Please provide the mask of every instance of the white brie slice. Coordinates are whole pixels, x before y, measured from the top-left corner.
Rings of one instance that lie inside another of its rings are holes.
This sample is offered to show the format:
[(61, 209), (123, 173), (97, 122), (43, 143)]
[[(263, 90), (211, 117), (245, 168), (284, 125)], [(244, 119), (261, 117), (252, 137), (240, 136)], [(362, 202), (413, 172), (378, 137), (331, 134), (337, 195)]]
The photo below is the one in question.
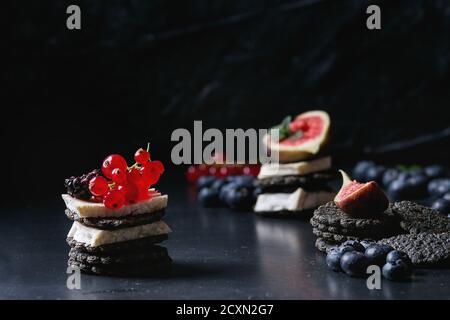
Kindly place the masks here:
[(270, 163), (262, 165), (257, 179), (261, 179), (275, 176), (294, 175), (305, 175), (310, 174), (316, 172), (327, 170), (331, 168), (331, 157), (324, 157), (313, 160), (282, 164), (284, 163)]
[(300, 211), (309, 209), (313, 209), (334, 199), (336, 193), (332, 192), (319, 191), (313, 192), (308, 192), (299, 187), (294, 193), (273, 193), (261, 194), (258, 196), (254, 210), (256, 212), (266, 212), (289, 211)]
[(78, 242), (94, 247), (102, 245), (138, 239), (147, 237), (167, 234), (171, 232), (170, 228), (164, 221), (158, 221), (153, 223), (127, 228), (111, 230), (102, 230), (86, 226), (78, 222), (74, 222), (68, 234), (68, 237), (72, 238)]

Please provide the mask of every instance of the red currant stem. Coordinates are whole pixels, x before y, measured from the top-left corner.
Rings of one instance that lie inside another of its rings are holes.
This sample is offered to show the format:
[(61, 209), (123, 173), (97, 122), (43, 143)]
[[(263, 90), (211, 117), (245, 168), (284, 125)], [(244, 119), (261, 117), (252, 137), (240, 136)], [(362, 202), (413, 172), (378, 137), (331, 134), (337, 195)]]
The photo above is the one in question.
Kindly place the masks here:
[(135, 162), (131, 167), (128, 167), (128, 169), (129, 171), (134, 168), (138, 167), (138, 169), (141, 165), (139, 163)]
[[(136, 162), (131, 166), (126, 169), (130, 170), (139, 166), (140, 166), (140, 164)], [(150, 142), (147, 143), (147, 147), (146, 151), (149, 152), (150, 146)]]

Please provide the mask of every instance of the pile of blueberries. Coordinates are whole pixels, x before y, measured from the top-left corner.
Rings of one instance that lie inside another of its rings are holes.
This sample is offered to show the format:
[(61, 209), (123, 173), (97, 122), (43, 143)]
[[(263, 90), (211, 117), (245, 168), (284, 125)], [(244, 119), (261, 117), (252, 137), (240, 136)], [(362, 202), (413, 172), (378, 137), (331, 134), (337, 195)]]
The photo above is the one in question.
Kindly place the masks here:
[(228, 176), (223, 178), (219, 178), (212, 176), (202, 176), (197, 181), (197, 188), (198, 192), (197, 199), (200, 204), (205, 207), (229, 207), (234, 210), (243, 211), (251, 210), (256, 201), (257, 196), (261, 193), (261, 189), (255, 186), (256, 177), (248, 175), (238, 175), (236, 176)]
[(339, 246), (334, 247), (329, 250), (326, 257), (326, 263), (328, 267), (334, 271), (338, 272), (342, 271), (348, 275), (354, 277), (360, 277), (367, 276), (366, 270), (369, 265), (376, 265), (382, 268), (382, 275), (386, 278), (393, 281), (399, 281), (409, 279), (411, 272), (411, 262), (408, 256), (404, 252), (393, 249), (391, 246), (382, 244), (372, 243), (364, 241), (359, 242), (355, 240), (348, 240)]
[(450, 217), (450, 171), (446, 167), (439, 165), (432, 165), (421, 168), (416, 166), (409, 168), (405, 168), (397, 167), (391, 168), (379, 165), (371, 161), (359, 161), (353, 169), (353, 178), (361, 182), (376, 181), (383, 186), (391, 200), (395, 201), (404, 200), (414, 200), (428, 198), (432, 201), (430, 203), (432, 208)]

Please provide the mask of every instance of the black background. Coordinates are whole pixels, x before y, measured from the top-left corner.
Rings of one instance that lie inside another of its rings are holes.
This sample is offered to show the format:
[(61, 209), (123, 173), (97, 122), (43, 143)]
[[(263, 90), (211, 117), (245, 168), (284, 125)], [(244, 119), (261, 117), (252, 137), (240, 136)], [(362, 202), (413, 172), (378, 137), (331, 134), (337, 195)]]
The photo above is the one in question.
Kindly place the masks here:
[[(394, 163), (449, 163), (450, 43), (450, 2), (444, 0), (402, 1), (313, 0), (259, 1), (204, 0), (190, 1), (101, 0), (93, 1), (4, 1), (10, 35), (6, 37), (3, 93), (1, 134), (2, 140), (2, 204), (26, 204), (53, 199), (62, 191), (63, 178), (80, 174), (100, 165), (105, 155), (117, 152), (130, 157), (135, 150), (151, 140), (153, 156), (165, 161), (168, 174), (179, 169), (169, 164), (171, 130), (182, 127), (192, 130), (194, 120), (203, 120), (204, 127), (233, 128), (266, 128), (278, 122), (287, 114), (294, 115), (311, 108), (321, 108), (329, 111), (333, 121), (335, 154), (338, 161), (352, 162), (363, 157)], [(66, 28), (66, 6), (78, 3), (82, 12), (82, 30), (72, 32)], [(370, 31), (366, 28), (366, 7), (375, 2), (382, 9), (382, 30)]]

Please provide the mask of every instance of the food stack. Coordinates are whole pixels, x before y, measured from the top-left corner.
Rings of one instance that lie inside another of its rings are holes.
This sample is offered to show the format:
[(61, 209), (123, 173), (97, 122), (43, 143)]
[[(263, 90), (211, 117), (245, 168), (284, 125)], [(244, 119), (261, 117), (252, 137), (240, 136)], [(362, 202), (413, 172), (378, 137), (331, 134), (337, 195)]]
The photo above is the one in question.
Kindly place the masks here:
[(395, 202), (390, 204), (385, 194), (375, 181), (364, 183), (352, 181), (346, 173), (341, 171), (343, 178), (343, 184), (334, 201), (319, 207), (314, 213), (310, 221), (313, 227), (313, 232), (317, 236), (316, 247), (321, 251), (328, 251), (333, 247), (348, 241), (354, 240), (369, 244), (375, 242), (406, 253), (413, 265), (427, 265), (446, 264), (450, 263), (450, 219), (444, 216), (437, 211), (410, 201)]
[(348, 240), (363, 240), (369, 242), (398, 234), (398, 220), (394, 214), (389, 209), (379, 213), (376, 217), (354, 217), (350, 216), (343, 211), (332, 201), (331, 201), (315, 210), (310, 222), (313, 227), (313, 233), (317, 237), (315, 245), (318, 250), (325, 252), (332, 247), (340, 244)]
[(352, 180), (344, 171), (340, 170), (343, 178), (343, 183), (341, 188), (334, 200), (329, 202), (315, 210), (313, 216), (310, 221), (313, 227), (313, 233), (318, 237), (316, 241), (316, 246), (320, 251), (325, 251), (331, 247), (338, 245), (348, 240), (363, 240), (371, 241), (398, 234), (399, 230), (398, 217), (390, 210), (388, 199), (378, 184), (374, 181), (366, 183), (360, 183)]
[(279, 153), (279, 163), (268, 163), (261, 166), (256, 185), (261, 188), (262, 193), (258, 195), (254, 211), (262, 215), (303, 215), (310, 212), (319, 206), (332, 200), (336, 194), (330, 184), (335, 177), (335, 173), (332, 169), (331, 157), (324, 154), (324, 149), (327, 145), (329, 139), (330, 123), (329, 115), (323, 111), (310, 111), (297, 116), (292, 122), (289, 116), (277, 127), (279, 133), (278, 140), (268, 135), (263, 140), (269, 151)]
[(66, 179), (67, 193), (62, 195), (66, 208), (65, 212), (67, 216), (73, 223), (67, 237), (67, 242), (71, 248), (69, 254), (68, 265), (87, 273), (106, 275), (128, 276), (141, 275), (149, 276), (166, 272), (172, 263), (166, 248), (157, 245), (166, 239), (171, 231), (168, 225), (161, 220), (164, 214), (168, 199), (167, 195), (162, 195), (150, 186), (155, 184), (164, 170), (163, 165), (158, 161), (151, 161), (148, 150), (139, 149), (135, 155), (136, 163), (129, 168), (124, 158), (119, 155), (111, 155), (104, 160), (101, 170), (95, 170), (83, 176)]

